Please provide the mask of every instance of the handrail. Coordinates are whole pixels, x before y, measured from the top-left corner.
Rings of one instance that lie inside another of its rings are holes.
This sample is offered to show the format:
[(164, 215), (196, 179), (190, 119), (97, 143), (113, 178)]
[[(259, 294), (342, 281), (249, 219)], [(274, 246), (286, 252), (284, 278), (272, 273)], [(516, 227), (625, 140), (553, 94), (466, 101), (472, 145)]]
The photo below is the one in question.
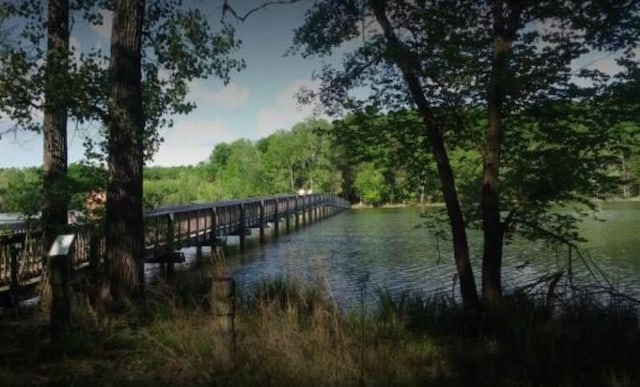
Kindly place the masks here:
[[(239, 235), (241, 246), (249, 229), (254, 228), (260, 229), (260, 240), (264, 240), (264, 230), (268, 223), (277, 223), (284, 220), (288, 232), (291, 217), (295, 218), (295, 225), (304, 224), (350, 207), (349, 202), (336, 196), (319, 193), (304, 195), (281, 195), (206, 203), (171, 206), (145, 211), (145, 241), (147, 262), (152, 262), (183, 247), (217, 243), (217, 238), (230, 235)], [(9, 233), (0, 236), (0, 294), (17, 281), (17, 286), (21, 286), (26, 282), (37, 281), (43, 268), (42, 258), (46, 249), (42, 246), (41, 230), (31, 230), (28, 234), (24, 223), (12, 222)], [(93, 224), (73, 226), (76, 234), (76, 248), (72, 258), (74, 267), (83, 267), (91, 264), (105, 247), (103, 238), (98, 238)]]

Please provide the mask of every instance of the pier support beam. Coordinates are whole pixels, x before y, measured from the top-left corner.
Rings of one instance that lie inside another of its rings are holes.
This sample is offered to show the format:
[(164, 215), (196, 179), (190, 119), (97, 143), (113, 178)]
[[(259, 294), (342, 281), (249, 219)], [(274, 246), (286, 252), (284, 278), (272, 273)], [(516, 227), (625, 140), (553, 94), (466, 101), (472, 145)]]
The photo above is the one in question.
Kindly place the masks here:
[(239, 235), (239, 241), (240, 251), (244, 251), (246, 247), (246, 211), (245, 204), (241, 202), (240, 206)]
[(274, 235), (277, 236), (279, 235), (279, 226), (281, 218), (280, 219), (279, 207), (279, 203), (278, 199), (275, 200), (274, 217)]
[(295, 226), (296, 230), (299, 229), (300, 221), (300, 201), (298, 196), (296, 196), (295, 199), (295, 206), (294, 210), (295, 218)]
[(264, 243), (266, 242), (265, 231), (265, 205), (264, 200), (260, 200), (259, 215), (259, 239), (260, 243)]
[[(170, 214), (168, 217), (168, 221), (167, 228), (168, 226), (167, 237), (167, 247), (169, 252), (175, 251), (175, 224), (174, 215)], [(165, 274), (166, 278), (172, 277), (174, 270), (174, 262), (171, 260), (169, 260), (164, 268), (165, 270)]]

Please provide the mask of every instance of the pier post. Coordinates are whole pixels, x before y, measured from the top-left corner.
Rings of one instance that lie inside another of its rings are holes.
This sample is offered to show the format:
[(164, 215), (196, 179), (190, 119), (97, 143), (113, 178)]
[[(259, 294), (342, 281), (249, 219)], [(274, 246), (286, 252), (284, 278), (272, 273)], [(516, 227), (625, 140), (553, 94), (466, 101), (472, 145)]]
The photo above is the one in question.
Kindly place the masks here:
[(217, 252), (217, 240), (218, 234), (217, 230), (218, 220), (218, 215), (216, 207), (211, 207), (211, 213), (210, 230), (208, 236), (208, 242), (211, 248), (211, 252), (210, 259), (212, 263), (216, 260)]
[(266, 241), (265, 234), (265, 205), (264, 200), (260, 200), (259, 215), (259, 239), (260, 243), (264, 243)]
[(216, 207), (212, 207), (211, 212), (210, 230), (208, 238), (208, 241), (212, 243), (212, 247), (216, 239), (218, 234), (217, 233), (218, 216)]
[(308, 209), (307, 202), (307, 198), (308, 197), (304, 196), (302, 198), (302, 222), (303, 226), (306, 226), (307, 224), (307, 213)]
[(299, 217), (300, 215), (299, 210), (300, 212), (299, 196), (296, 196), (295, 199), (295, 207), (294, 211), (295, 217), (295, 226), (296, 230), (298, 229), (300, 224), (300, 220)]
[(11, 244), (9, 248), (10, 258), (10, 290), (9, 288), (11, 307), (16, 309), (19, 305), (19, 301), (18, 297), (20, 289), (19, 276), (19, 265), (18, 258), (20, 249), (16, 248), (15, 244)]
[[(168, 254), (172, 254), (175, 249), (175, 236), (174, 215), (170, 213), (167, 218), (167, 246)], [(170, 259), (164, 264), (165, 268), (165, 274), (167, 278), (173, 274), (174, 270), (174, 265), (173, 260)]]
[(275, 199), (274, 218), (274, 235), (278, 236), (279, 234), (279, 225), (280, 221), (279, 206), (279, 199), (277, 198)]
[(196, 245), (196, 263), (197, 265), (201, 265), (203, 260), (202, 245), (200, 243)]
[(318, 197), (316, 194), (313, 199), (313, 208), (312, 213), (313, 211), (312, 222), (313, 222), (317, 221), (318, 217), (318, 206), (319, 204)]
[(246, 245), (245, 237), (246, 239), (246, 212), (245, 203), (241, 203), (240, 206), (240, 213), (239, 228), (238, 232), (239, 236), (239, 242), (240, 250), (244, 252)]
[(290, 207), (290, 199), (288, 196), (286, 204), (285, 219), (285, 225), (286, 233), (289, 234), (290, 232), (290, 220), (291, 216)]

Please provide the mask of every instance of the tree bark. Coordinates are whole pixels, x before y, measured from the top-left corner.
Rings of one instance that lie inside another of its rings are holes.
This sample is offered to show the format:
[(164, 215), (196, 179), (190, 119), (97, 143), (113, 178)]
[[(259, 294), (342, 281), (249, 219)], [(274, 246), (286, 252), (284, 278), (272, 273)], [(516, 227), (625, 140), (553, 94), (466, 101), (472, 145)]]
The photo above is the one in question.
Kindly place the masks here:
[(481, 201), (484, 235), (482, 277), (482, 294), (483, 302), (493, 304), (500, 302), (502, 298), (501, 272), (503, 251), (504, 229), (500, 213), (499, 176), (501, 149), (501, 141), (503, 130), (503, 108), (506, 92), (506, 76), (508, 69), (508, 56), (520, 22), (521, 8), (508, 6), (505, 1), (496, 1), (493, 8), (494, 35), (493, 40), (493, 55), (488, 90), (488, 126), (483, 157), (483, 181), (481, 193)]
[(444, 142), (442, 131), (423, 93), (418, 74), (417, 63), (409, 51), (398, 39), (385, 12), (385, 0), (373, 0), (371, 4), (376, 18), (382, 28), (394, 61), (402, 73), (424, 125), (424, 135), (429, 139), (441, 182), (441, 187), (449, 218), (453, 242), (454, 258), (458, 275), (460, 280), (460, 289), (465, 310), (476, 313), (481, 309), (469, 256), (469, 250), (464, 218), (461, 209), (455, 185), (455, 181)]
[(43, 241), (45, 250), (48, 250), (58, 234), (64, 229), (67, 224), (68, 197), (64, 183), (67, 172), (67, 101), (64, 91), (66, 76), (68, 72), (69, 26), (69, 0), (50, 0), (48, 4), (48, 23), (47, 30), (48, 36), (44, 115), (43, 126), (43, 196), (42, 209)]
[(144, 123), (141, 82), (141, 38), (145, 4), (145, 0), (116, 0), (115, 5), (111, 43), (111, 88), (109, 105), (108, 172), (106, 214), (107, 271), (109, 276), (111, 296), (116, 305), (140, 294), (142, 268), (144, 256), (144, 237), (142, 191)]

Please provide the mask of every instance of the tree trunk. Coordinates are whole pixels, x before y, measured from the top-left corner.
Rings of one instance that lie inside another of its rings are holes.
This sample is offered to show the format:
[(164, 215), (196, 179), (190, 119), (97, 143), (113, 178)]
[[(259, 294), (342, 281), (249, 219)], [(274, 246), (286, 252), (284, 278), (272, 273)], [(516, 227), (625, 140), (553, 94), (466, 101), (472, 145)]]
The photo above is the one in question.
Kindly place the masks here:
[(116, 0), (115, 5), (111, 43), (111, 89), (109, 105), (108, 174), (106, 213), (106, 231), (107, 269), (113, 301), (117, 304), (140, 294), (142, 268), (144, 256), (144, 239), (142, 189), (144, 122), (141, 83), (141, 36), (145, 4), (144, 0)]
[(521, 10), (517, 7), (513, 8), (506, 6), (505, 2), (497, 1), (494, 6), (493, 11), (494, 24), (493, 53), (490, 78), (488, 88), (488, 125), (483, 160), (483, 167), (484, 173), (481, 193), (482, 197), (481, 201), (484, 235), (482, 278), (482, 292), (483, 302), (493, 304), (500, 302), (502, 298), (501, 273), (503, 250), (504, 228), (500, 217), (499, 174), (503, 116), (502, 112), (506, 91), (506, 76), (508, 69), (508, 57), (519, 23)]
[(43, 151), (43, 198), (42, 209), (43, 241), (46, 252), (57, 236), (67, 225), (68, 196), (66, 192), (65, 182), (67, 171), (67, 101), (64, 95), (65, 80), (68, 73), (69, 23), (69, 0), (50, 0), (48, 6), (48, 35), (47, 58), (43, 131), (44, 142)]
[[(49, 250), (57, 235), (63, 231), (67, 224), (68, 200), (65, 183), (67, 171), (67, 99), (63, 90), (68, 73), (69, 27), (69, 0), (50, 0), (48, 4), (47, 43), (47, 61), (45, 73), (45, 100), (43, 126), (43, 165), (42, 240), (45, 253)], [(51, 268), (44, 272), (42, 295), (42, 305), (49, 304), (50, 320), (50, 333), (53, 340), (57, 341), (64, 336), (68, 326), (70, 313), (70, 301), (68, 292), (56, 292), (57, 288), (69, 289), (69, 276), (58, 278), (51, 279)], [(51, 302), (52, 295), (55, 302)]]
[(453, 241), (454, 259), (460, 281), (460, 287), (464, 309), (478, 314), (480, 307), (476, 286), (469, 258), (469, 250), (465, 225), (457, 193), (453, 174), (441, 130), (422, 91), (418, 75), (418, 68), (410, 53), (397, 38), (385, 12), (385, 0), (374, 0), (371, 4), (376, 18), (383, 30), (396, 64), (401, 71), (424, 124), (424, 135), (429, 139), (441, 182), (441, 187), (449, 218)]

